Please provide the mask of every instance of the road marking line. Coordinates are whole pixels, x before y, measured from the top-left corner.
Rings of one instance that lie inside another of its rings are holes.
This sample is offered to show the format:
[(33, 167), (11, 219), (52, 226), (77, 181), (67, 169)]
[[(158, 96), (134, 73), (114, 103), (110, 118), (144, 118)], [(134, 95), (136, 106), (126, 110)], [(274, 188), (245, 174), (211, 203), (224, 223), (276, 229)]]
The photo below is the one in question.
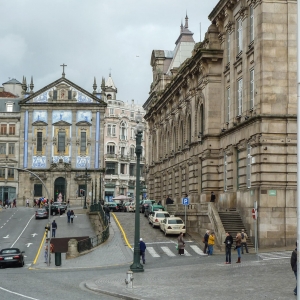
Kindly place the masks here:
[(40, 245), (35, 258), (33, 262), (33, 264), (36, 264), (37, 260), (39, 256), (43, 245), (46, 237), (46, 231), (44, 234)]
[(168, 256), (172, 257), (177, 256), (167, 247), (161, 247), (161, 248)]
[(19, 239), (25, 230), (28, 226), (30, 222), (35, 215), (33, 215), (29, 220), (28, 222), (24, 228), (21, 233), (16, 240), (12, 245), (10, 248), (12, 248)]
[[(166, 241), (164, 242), (147, 242), (147, 245), (154, 244), (177, 244), (177, 242), (173, 241)], [(194, 241), (192, 241), (185, 241), (185, 243), (190, 243)]]
[(197, 254), (202, 255), (206, 255), (204, 256), (208, 255), (204, 253), (203, 252), (199, 247), (195, 245), (192, 245), (190, 246)]
[(184, 255), (187, 256), (193, 256), (191, 254), (184, 249)]
[(39, 300), (40, 299), (30, 297), (25, 295), (14, 292), (1, 287), (0, 288), (0, 289), (9, 293), (14, 294), (20, 296), (24, 298), (35, 300)]
[(148, 250), (149, 254), (153, 257), (160, 257), (160, 255), (155, 251), (153, 247), (147, 247), (146, 249)]
[(115, 214), (113, 212), (112, 214), (115, 220), (123, 235), (124, 239), (126, 243), (129, 248), (133, 248), (132, 247), (128, 241), (127, 237), (122, 227)]

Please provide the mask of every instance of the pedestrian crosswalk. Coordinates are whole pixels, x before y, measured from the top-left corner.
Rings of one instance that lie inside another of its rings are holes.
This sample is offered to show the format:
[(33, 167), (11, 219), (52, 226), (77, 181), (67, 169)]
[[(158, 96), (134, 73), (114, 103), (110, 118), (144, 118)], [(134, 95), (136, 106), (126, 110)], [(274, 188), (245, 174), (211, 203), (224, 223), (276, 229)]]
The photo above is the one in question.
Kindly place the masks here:
[(260, 253), (257, 255), (263, 260), (270, 260), (283, 259), (287, 259), (291, 257), (291, 251), (284, 251), (280, 252), (276, 252)]
[[(146, 250), (147, 254), (154, 258), (159, 258), (163, 256), (173, 257), (178, 256), (178, 252), (176, 248), (176, 244), (172, 243), (166, 246), (167, 245), (160, 245), (160, 243), (155, 244), (151, 242), (151, 246), (147, 246)], [(200, 248), (196, 245), (187, 245), (186, 243), (186, 246), (184, 250), (184, 256), (206, 256)]]

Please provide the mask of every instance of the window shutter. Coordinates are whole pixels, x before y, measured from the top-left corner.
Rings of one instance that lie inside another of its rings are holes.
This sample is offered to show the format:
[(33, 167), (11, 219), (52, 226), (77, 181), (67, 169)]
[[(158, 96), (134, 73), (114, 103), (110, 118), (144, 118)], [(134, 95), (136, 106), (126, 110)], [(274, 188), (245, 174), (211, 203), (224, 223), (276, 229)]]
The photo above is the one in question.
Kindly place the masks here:
[(68, 91), (68, 98), (69, 100), (72, 99), (72, 91)]
[(53, 93), (53, 100), (57, 100), (57, 90), (54, 90)]

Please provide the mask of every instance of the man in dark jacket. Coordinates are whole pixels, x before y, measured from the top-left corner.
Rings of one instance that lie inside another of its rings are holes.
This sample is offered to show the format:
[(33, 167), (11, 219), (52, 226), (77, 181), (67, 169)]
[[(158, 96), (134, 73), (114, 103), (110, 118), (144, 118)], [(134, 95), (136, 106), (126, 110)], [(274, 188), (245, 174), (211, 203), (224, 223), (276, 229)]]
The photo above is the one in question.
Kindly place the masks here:
[(224, 264), (231, 264), (231, 248), (233, 243), (233, 239), (229, 232), (226, 232), (226, 237), (224, 243), (225, 243), (226, 257), (226, 263)]
[(170, 197), (170, 195), (168, 195), (168, 197), (166, 199), (166, 204), (173, 204), (174, 202)]
[(291, 259), (291, 265), (292, 269), (294, 272), (296, 279), (296, 286), (294, 290), (294, 295), (297, 295), (297, 242), (296, 245), (296, 249), (292, 252)]
[(52, 237), (55, 238), (57, 226), (57, 222), (56, 224), (55, 220), (53, 220), (52, 225)]
[(110, 208), (106, 205), (105, 204), (104, 209), (105, 215), (109, 223), (110, 223)]
[(207, 254), (208, 243), (208, 239), (210, 234), (210, 232), (211, 231), (207, 230), (204, 236), (204, 237), (203, 241), (205, 245), (204, 248), (203, 253)]
[(211, 192), (211, 197), (210, 202), (215, 202), (216, 197), (214, 193), (215, 192)]
[(143, 264), (145, 264), (145, 255), (146, 245), (143, 240), (144, 239), (140, 238), (140, 255), (142, 256)]

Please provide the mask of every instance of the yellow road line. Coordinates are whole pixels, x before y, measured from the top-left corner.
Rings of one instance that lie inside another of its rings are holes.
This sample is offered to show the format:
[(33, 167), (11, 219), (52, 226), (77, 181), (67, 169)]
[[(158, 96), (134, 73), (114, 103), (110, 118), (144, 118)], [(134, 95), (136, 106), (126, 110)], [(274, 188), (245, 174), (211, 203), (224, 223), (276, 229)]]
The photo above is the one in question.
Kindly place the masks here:
[(117, 224), (121, 231), (123, 236), (126, 243), (129, 248), (133, 248), (132, 247), (128, 241), (127, 237), (122, 227), (115, 214), (113, 212), (112, 214)]
[(39, 256), (43, 245), (46, 237), (46, 232), (45, 232), (42, 240), (37, 253), (35, 258), (33, 262), (33, 264), (36, 264), (37, 260)]

